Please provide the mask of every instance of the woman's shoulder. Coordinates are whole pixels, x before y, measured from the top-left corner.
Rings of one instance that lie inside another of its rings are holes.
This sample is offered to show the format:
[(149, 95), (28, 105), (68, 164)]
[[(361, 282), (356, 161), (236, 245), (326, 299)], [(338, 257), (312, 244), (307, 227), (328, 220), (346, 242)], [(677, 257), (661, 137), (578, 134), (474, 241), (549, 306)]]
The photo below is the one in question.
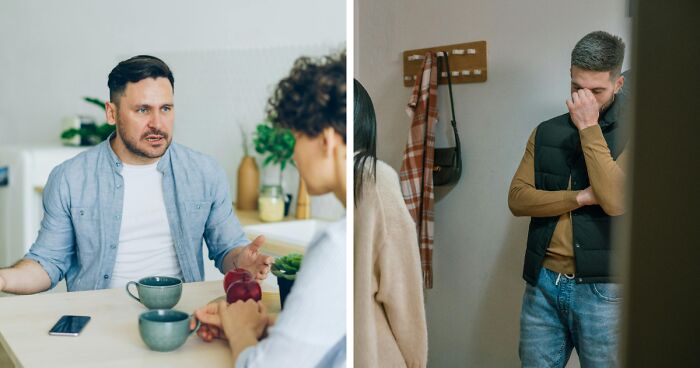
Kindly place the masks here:
[[(360, 200), (360, 206), (379, 207), (384, 207), (398, 201), (403, 201), (399, 179), (397, 172), (388, 164), (377, 159), (373, 167), (374, 177), (366, 176), (362, 183), (362, 194)], [(364, 168), (366, 175), (371, 167), (368, 161)]]
[(377, 196), (377, 200), (381, 203), (382, 207), (395, 207), (398, 205), (403, 205), (403, 196), (401, 190), (401, 186), (398, 174), (389, 164), (378, 160), (376, 164), (376, 182), (372, 184), (375, 186), (374, 191)]
[(375, 169), (377, 186), (381, 189), (387, 187), (397, 187), (399, 184), (399, 178), (397, 172), (388, 164), (382, 161), (377, 160)]

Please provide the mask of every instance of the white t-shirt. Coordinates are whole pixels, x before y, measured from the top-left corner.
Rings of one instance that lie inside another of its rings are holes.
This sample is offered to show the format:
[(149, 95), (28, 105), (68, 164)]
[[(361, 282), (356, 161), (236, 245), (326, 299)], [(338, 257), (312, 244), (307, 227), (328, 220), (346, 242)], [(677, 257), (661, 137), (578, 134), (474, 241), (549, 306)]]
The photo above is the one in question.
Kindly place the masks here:
[(147, 165), (131, 165), (123, 164), (122, 175), (124, 182), (124, 190), (123, 209), (116, 260), (110, 285), (111, 288), (124, 287), (128, 281), (137, 281), (141, 278), (149, 276), (168, 276), (182, 278), (182, 273), (178, 261), (171, 234), (164, 200), (162, 183), (163, 175), (156, 169), (157, 163)]

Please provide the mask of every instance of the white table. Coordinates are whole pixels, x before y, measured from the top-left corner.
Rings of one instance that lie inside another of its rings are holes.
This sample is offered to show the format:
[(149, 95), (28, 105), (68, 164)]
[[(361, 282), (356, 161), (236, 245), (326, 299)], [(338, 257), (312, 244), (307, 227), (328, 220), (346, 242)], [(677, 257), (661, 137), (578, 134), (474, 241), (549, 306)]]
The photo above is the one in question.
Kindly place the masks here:
[[(148, 309), (127, 295), (124, 289), (109, 289), (104, 290), (64, 293), (47, 293), (28, 296), (0, 297), (0, 357), (5, 349), (6, 358), (0, 358), (0, 365), (11, 363), (22, 367), (234, 367), (226, 341), (216, 340), (208, 344), (193, 334), (182, 347), (172, 352), (157, 352), (149, 350), (140, 338), (138, 328), (138, 315)], [(190, 314), (197, 308), (216, 298), (224, 295), (221, 281), (184, 283), (182, 298), (174, 308)], [(66, 315), (87, 315), (93, 318), (78, 337), (50, 336), (47, 332), (61, 316)], [(263, 290), (263, 300), (271, 313), (279, 313), (279, 294), (275, 291)]]

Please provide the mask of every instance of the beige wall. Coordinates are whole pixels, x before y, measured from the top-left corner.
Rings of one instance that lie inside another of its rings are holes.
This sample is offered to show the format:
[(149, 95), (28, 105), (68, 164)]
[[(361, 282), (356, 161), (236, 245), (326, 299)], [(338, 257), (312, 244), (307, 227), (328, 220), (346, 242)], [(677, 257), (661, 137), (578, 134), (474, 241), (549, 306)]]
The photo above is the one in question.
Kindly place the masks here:
[[(290, 70), (294, 59), (302, 54), (320, 55), (346, 47), (346, 8), (343, 0), (252, 1), (204, 0), (195, 2), (160, 0), (147, 1), (126, 0), (115, 3), (106, 1), (66, 0), (58, 2), (38, 0), (2, 0), (0, 6), (0, 144), (59, 145), (62, 118), (84, 113), (104, 122), (104, 116), (99, 109), (82, 101), (82, 95), (108, 99), (107, 75), (117, 62), (137, 54), (152, 54), (165, 60), (173, 70), (176, 82), (175, 104), (177, 109), (174, 137), (177, 142), (212, 156), (226, 169), (234, 198), (237, 168), (243, 153), (239, 125), (249, 132), (264, 118), (265, 103), (276, 82)], [(331, 195), (312, 199), (312, 215), (336, 219), (345, 211)], [(285, 171), (285, 189), (296, 197), (298, 176), (294, 167)]]
[[(627, 0), (558, 1), (548, 0), (511, 1), (444, 0), (440, 1), (355, 0), (355, 75), (366, 87), (373, 99), (378, 115), (378, 155), (398, 170), (406, 140), (408, 119), (403, 111), (411, 89), (402, 86), (402, 65), (401, 54), (402, 50), (481, 40), (488, 41), (489, 80), (483, 84), (459, 85), (454, 87), (456, 109), (463, 145), (464, 171), (462, 179), (454, 189), (438, 193), (442, 198), (436, 205), (434, 276), (434, 288), (426, 293), (427, 316), (429, 327), (429, 361), (431, 367), (518, 367), (519, 313), (524, 282), (521, 275), (528, 219), (512, 217), (507, 206), (507, 189), (531, 131), (539, 122), (566, 111), (564, 102), (568, 95), (570, 52), (576, 41), (590, 31), (601, 29), (623, 36), (630, 50), (631, 18), (627, 17)], [(444, 118), (450, 117), (446, 89), (441, 88), (440, 111), (445, 112), (438, 127), (438, 143), (446, 141)]]

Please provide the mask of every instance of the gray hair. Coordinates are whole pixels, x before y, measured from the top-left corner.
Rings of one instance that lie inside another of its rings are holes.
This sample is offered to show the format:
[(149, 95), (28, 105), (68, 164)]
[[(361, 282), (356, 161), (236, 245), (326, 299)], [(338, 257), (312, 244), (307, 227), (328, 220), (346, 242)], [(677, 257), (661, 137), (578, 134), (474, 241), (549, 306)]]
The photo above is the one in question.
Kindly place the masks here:
[(620, 75), (624, 56), (625, 45), (622, 39), (619, 37), (603, 31), (596, 31), (588, 34), (578, 41), (571, 53), (571, 66), (575, 66), (585, 70), (606, 72), (607, 71), (611, 72), (611, 79)]

